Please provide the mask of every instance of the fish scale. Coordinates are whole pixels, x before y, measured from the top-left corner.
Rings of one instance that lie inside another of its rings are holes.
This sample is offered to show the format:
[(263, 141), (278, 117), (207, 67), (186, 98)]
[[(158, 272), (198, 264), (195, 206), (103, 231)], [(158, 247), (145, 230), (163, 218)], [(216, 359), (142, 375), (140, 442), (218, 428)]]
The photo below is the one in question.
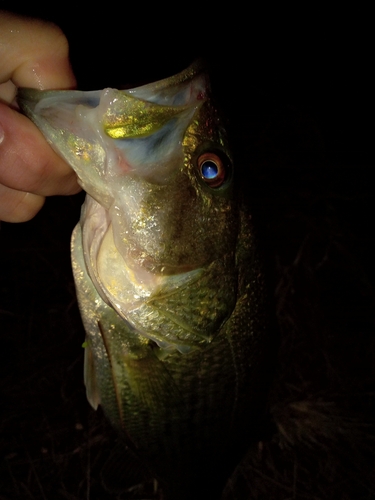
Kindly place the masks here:
[(78, 300), (86, 333), (85, 352), (85, 382), (89, 401), (95, 409), (101, 404), (105, 414), (124, 439), (124, 448), (145, 463), (145, 480), (150, 470), (160, 481), (164, 499), (218, 498), (225, 481), (251, 441), (258, 438), (264, 403), (264, 386), (269, 374), (269, 351), (272, 341), (268, 324), (264, 279), (250, 215), (239, 190), (223, 123), (212, 101), (207, 74), (201, 63), (196, 63), (174, 77), (133, 89), (121, 91), (111, 89), (89, 92), (20, 90), (19, 100), (22, 110), (37, 124), (53, 147), (71, 165), (87, 195), (79, 222), (72, 236), (72, 260)]

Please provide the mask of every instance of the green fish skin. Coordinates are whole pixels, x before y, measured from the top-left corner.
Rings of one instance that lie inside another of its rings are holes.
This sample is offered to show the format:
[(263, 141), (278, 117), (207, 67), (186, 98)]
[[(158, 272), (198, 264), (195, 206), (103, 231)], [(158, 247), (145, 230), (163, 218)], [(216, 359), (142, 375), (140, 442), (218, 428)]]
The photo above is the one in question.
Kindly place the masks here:
[(250, 441), (256, 439), (263, 402), (264, 383), (269, 367), (267, 354), (270, 342), (264, 280), (249, 213), (241, 200), (225, 129), (211, 98), (208, 78), (201, 63), (195, 63), (185, 71), (168, 79), (129, 90), (106, 89), (94, 92), (21, 90), (19, 95), (20, 109), (36, 123), (52, 146), (74, 169), (87, 196), (72, 238), (72, 261), (79, 304), (86, 332), (84, 375), (88, 400), (95, 409), (100, 405), (115, 428), (119, 430), (131, 452), (139, 456), (160, 482), (165, 499), (218, 498), (225, 482)]

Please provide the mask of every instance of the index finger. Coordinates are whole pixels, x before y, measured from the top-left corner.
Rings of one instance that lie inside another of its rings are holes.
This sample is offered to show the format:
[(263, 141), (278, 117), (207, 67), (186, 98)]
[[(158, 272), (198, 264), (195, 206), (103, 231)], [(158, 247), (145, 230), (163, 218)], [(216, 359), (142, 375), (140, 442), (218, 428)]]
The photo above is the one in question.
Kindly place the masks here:
[(16, 87), (31, 87), (41, 89), (66, 89), (73, 88), (76, 83), (68, 58), (68, 43), (62, 31), (55, 25), (41, 20), (17, 16), (8, 12), (0, 11), (0, 31), (1, 35), (0, 52), (0, 83), (11, 80)]

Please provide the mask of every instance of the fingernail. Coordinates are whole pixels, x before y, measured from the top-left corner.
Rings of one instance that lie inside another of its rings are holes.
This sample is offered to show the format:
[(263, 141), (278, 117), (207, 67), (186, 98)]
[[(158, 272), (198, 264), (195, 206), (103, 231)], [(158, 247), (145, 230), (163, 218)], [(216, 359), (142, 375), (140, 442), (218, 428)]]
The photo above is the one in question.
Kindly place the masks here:
[(4, 135), (4, 130), (0, 122), (0, 145), (3, 141), (4, 137), (5, 133)]

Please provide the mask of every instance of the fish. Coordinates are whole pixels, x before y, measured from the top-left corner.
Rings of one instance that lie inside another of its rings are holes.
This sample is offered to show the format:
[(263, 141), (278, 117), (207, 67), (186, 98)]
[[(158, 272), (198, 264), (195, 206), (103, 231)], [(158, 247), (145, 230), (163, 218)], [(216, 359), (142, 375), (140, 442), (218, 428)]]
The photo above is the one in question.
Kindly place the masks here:
[(72, 235), (72, 264), (79, 306), (85, 330), (84, 378), (88, 400), (95, 410), (100, 405), (134, 460), (139, 459), (159, 482), (164, 499), (218, 498), (231, 472), (259, 431), (264, 410), (264, 384), (269, 372), (269, 347), (271, 343), (266, 286), (262, 261), (249, 209), (236, 179), (235, 166), (223, 120), (214, 101), (205, 65), (199, 60), (177, 75), (127, 90), (108, 88), (96, 91), (47, 91), (20, 89), (18, 99), (21, 109), (40, 129), (50, 144), (73, 168), (86, 195), (79, 222)]

